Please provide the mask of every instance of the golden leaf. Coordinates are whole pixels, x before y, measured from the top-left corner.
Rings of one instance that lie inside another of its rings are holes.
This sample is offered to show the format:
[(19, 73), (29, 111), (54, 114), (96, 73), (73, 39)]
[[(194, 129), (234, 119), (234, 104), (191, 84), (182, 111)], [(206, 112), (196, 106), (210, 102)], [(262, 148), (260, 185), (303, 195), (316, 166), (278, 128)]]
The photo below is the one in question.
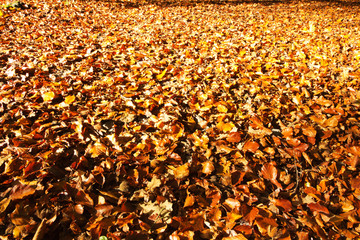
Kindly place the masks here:
[(54, 99), (55, 95), (56, 94), (52, 91), (44, 93), (42, 95), (43, 100), (47, 102), (48, 101), (52, 101)]
[(167, 71), (167, 69), (166, 69), (164, 70), (163, 71), (163, 72), (155, 77), (159, 80), (161, 80), (163, 78)]
[(67, 104), (71, 104), (73, 101), (74, 103), (75, 97), (76, 96), (70, 95), (66, 97), (65, 98), (65, 103)]
[(222, 113), (226, 113), (228, 110), (224, 105), (220, 104), (218, 105), (217, 106), (218, 111)]

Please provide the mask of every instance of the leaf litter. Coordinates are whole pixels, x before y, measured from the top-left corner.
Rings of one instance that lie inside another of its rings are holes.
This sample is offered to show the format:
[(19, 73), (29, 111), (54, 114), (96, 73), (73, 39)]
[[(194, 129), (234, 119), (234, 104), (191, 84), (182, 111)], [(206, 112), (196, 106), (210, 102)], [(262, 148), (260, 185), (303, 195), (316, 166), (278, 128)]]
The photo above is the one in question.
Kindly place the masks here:
[(359, 162), (359, 111), (360, 43), (358, 5), (354, 3), (298, 2), (273, 3), (229, 2), (225, 4), (180, 2), (127, 4), (101, 1), (29, 1), (19, 5), (2, 3), (0, 15), (0, 234), (2, 239), (98, 239), (102, 236), (112, 239), (341, 239), (359, 237), (359, 201), (360, 197)]

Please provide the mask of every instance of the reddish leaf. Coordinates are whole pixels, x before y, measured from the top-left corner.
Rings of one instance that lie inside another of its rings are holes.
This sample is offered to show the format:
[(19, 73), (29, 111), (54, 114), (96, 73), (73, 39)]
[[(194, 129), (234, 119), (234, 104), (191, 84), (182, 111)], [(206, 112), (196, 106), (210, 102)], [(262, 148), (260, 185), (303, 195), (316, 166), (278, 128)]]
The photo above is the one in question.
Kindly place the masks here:
[(329, 214), (329, 210), (324, 206), (318, 203), (311, 203), (307, 204), (307, 205), (311, 211), (315, 212), (319, 212), (327, 214)]

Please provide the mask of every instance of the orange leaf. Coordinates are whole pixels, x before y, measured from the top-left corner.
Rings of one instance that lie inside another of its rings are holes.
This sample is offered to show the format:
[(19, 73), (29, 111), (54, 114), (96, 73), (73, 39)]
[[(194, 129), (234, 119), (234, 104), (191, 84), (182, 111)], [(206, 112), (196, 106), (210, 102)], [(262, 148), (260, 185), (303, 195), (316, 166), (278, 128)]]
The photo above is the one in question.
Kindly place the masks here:
[(207, 175), (212, 173), (215, 169), (215, 168), (212, 162), (211, 161), (207, 161), (203, 163), (202, 164), (202, 173), (206, 174)]
[(349, 152), (350, 152), (356, 156), (360, 156), (360, 146), (352, 146), (347, 148)]
[(287, 127), (282, 130), (282, 134), (284, 138), (288, 138), (293, 136), (293, 128), (291, 127)]
[(195, 202), (195, 197), (191, 195), (188, 195), (185, 200), (184, 207), (184, 208), (187, 207), (193, 206)]
[(254, 207), (253, 207), (249, 213), (243, 218), (251, 224), (255, 219), (259, 212), (258, 208)]
[(243, 235), (240, 233), (239, 232), (236, 236), (221, 238), (224, 240), (247, 240), (247, 238)]
[(7, 208), (11, 200), (10, 198), (4, 198), (4, 199), (0, 201), (0, 214), (4, 212)]
[(275, 166), (271, 163), (266, 163), (261, 169), (262, 176), (266, 179), (272, 181), (272, 180), (276, 180), (277, 176), (277, 170)]
[(338, 121), (340, 118), (340, 116), (336, 116), (338, 115), (334, 116), (324, 121), (323, 126), (326, 127), (336, 127), (338, 125)]
[(290, 138), (292, 137), (288, 138), (287, 139), (287, 143), (292, 146), (294, 147), (298, 146), (301, 142), (300, 140), (296, 138)]
[(288, 212), (292, 210), (292, 205), (291, 201), (290, 201), (286, 199), (277, 199), (275, 200), (275, 204), (277, 207), (281, 207), (282, 208), (284, 212)]
[(258, 143), (253, 141), (249, 141), (248, 143), (247, 141), (243, 147), (243, 151), (246, 152), (248, 151), (254, 153), (258, 150), (259, 146), (259, 144)]
[(226, 123), (225, 123), (221, 121), (222, 122), (219, 122), (216, 126), (220, 131), (227, 132), (231, 131), (235, 126), (232, 122)]
[(91, 158), (95, 158), (104, 155), (106, 155), (107, 149), (107, 147), (103, 144), (100, 142), (96, 142), (93, 144), (91, 144), (87, 147), (86, 152), (87, 153), (91, 155)]
[(226, 139), (228, 142), (237, 143), (241, 141), (241, 136), (239, 132), (233, 132), (229, 133)]
[(187, 177), (188, 175), (189, 177), (189, 169), (188, 164), (184, 164), (180, 166), (175, 169), (174, 168), (174, 172), (175, 178), (179, 179), (183, 179)]
[(240, 202), (238, 200), (231, 198), (229, 198), (225, 200), (224, 205), (226, 207), (232, 211), (234, 210), (234, 209), (238, 211), (240, 207)]
[(317, 131), (311, 126), (307, 126), (309, 127), (304, 127), (303, 126), (302, 131), (305, 136), (311, 137), (315, 137), (317, 133)]
[(308, 144), (304, 143), (301, 143), (301, 144), (295, 147), (294, 150), (301, 152), (301, 153), (306, 151), (308, 148)]
[(220, 104), (218, 105), (217, 106), (218, 111), (222, 113), (226, 113), (228, 110), (224, 105)]

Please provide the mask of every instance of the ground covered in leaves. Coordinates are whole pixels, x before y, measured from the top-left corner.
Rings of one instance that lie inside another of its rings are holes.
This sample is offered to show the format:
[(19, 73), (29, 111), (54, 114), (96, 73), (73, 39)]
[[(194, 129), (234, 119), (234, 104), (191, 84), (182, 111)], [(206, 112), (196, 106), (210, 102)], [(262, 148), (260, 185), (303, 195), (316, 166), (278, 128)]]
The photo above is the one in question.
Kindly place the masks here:
[(253, 3), (206, 3), (126, 4), (122, 2), (82, 2), (70, 1), (30, 1), (23, 4), (3, 4), (0, 14), (0, 239), (98, 239), (102, 236), (113, 239), (352, 239), (360, 236), (360, 178), (359, 174), (360, 140), (359, 108), (360, 104), (360, 9), (357, 5), (321, 2)]

